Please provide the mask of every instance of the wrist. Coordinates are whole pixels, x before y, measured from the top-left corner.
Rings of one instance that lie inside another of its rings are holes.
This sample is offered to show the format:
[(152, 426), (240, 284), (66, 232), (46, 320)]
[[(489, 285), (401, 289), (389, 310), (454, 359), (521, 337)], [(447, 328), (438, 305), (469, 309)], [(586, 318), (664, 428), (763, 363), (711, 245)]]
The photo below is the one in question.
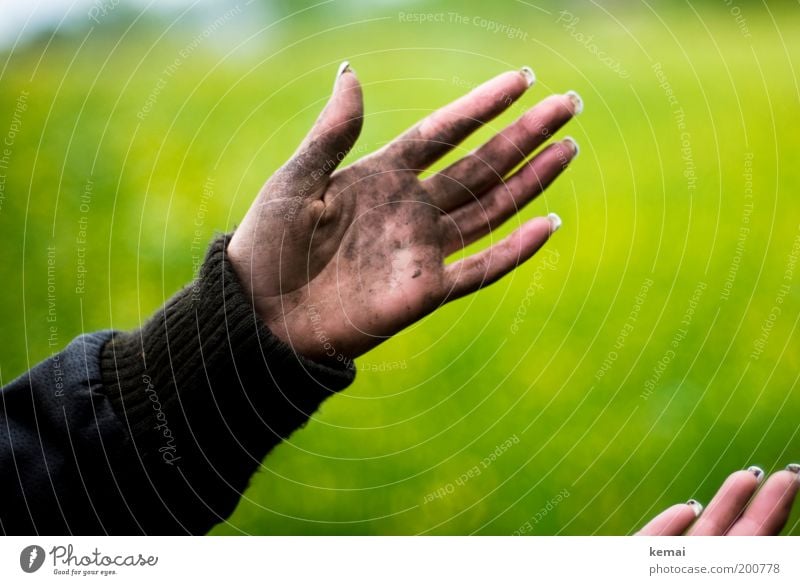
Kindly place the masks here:
[(342, 336), (336, 336), (334, 331), (329, 331), (324, 315), (329, 312), (312, 303), (301, 303), (291, 306), (283, 305), (281, 299), (257, 299), (253, 300), (256, 311), (265, 327), (298, 355), (318, 363), (334, 367), (350, 367), (354, 359), (358, 354), (339, 340)]

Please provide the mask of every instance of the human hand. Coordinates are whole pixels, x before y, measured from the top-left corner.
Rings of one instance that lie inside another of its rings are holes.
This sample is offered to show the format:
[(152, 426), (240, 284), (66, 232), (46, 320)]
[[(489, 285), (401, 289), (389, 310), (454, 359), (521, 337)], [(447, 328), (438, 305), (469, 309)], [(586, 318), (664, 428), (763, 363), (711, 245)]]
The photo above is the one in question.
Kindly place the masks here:
[(779, 534), (789, 517), (794, 500), (800, 486), (800, 465), (790, 464), (786, 469), (773, 474), (759, 491), (758, 488), (764, 476), (763, 470), (755, 467), (736, 472), (727, 478), (705, 511), (700, 504), (693, 500), (670, 507), (655, 518), (640, 531), (638, 535), (678, 536), (683, 534), (701, 536), (723, 535), (728, 536), (758, 536)]
[(534, 81), (530, 69), (503, 73), (427, 117), (380, 150), (339, 171), (333, 172), (359, 136), (363, 117), (362, 90), (354, 72), (344, 62), (337, 76), (332, 97), (295, 155), (268, 180), (229, 243), (228, 255), (263, 322), (295, 351), (313, 359), (345, 361), (354, 358), (449, 301), (489, 285), (532, 256), (561, 224), (556, 214), (534, 219), (486, 250), (448, 265), (444, 261), (449, 255), (490, 233), (545, 189), (579, 152), (571, 138), (549, 144), (515, 173), (508, 175), (583, 107), (575, 92), (548, 97), (475, 151), (423, 181), (417, 175), (520, 97)]

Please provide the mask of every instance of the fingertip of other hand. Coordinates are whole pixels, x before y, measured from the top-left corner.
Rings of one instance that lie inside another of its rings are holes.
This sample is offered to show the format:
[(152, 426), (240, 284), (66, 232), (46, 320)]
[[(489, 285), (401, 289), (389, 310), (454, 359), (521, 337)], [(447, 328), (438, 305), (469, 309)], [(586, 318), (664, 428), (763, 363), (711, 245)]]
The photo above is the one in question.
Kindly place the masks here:
[(523, 77), (528, 88), (532, 87), (536, 81), (536, 76), (534, 71), (528, 66), (524, 66), (520, 69), (520, 73)]
[(702, 514), (704, 507), (701, 503), (694, 499), (690, 499), (684, 504), (690, 508), (695, 518), (697, 518)]
[(723, 489), (726, 484), (737, 485), (746, 485), (755, 488), (760, 484), (763, 478), (763, 471), (755, 466), (751, 466), (734, 472), (728, 477), (723, 485)]
[(697, 517), (696, 507), (691, 504), (700, 505), (701, 512), (703, 507), (693, 500), (690, 500), (686, 503), (675, 504), (668, 508), (653, 519), (640, 531), (637, 534), (641, 536), (678, 536), (683, 534), (692, 524)]
[(778, 471), (772, 474), (769, 479), (769, 483), (779, 482), (785, 485), (787, 489), (792, 488), (796, 490), (800, 490), (800, 465), (796, 464), (791, 464), (783, 470)]
[(756, 480), (759, 485), (763, 481), (764, 475), (764, 470), (757, 466), (750, 466), (746, 470), (755, 476)]

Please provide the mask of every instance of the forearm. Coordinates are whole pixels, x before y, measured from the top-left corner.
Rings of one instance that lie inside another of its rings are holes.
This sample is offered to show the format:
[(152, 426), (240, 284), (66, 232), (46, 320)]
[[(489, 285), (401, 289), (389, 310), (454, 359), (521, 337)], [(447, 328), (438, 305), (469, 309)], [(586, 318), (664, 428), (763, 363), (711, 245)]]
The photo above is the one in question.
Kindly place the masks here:
[[(104, 480), (86, 485), (79, 507), (70, 499), (81, 493), (80, 476), (69, 461), (54, 475), (43, 466), (37, 475), (20, 478), (20, 488), (30, 502), (31, 514), (36, 515), (49, 476), (59, 486), (67, 475), (77, 479), (59, 501), (65, 507), (82, 511), (61, 522), (51, 523), (48, 529), (4, 526), (4, 531), (144, 533), (203, 533), (230, 514), (265, 453), (303, 424), (325, 398), (351, 383), (354, 370), (329, 368), (298, 356), (261, 325), (225, 257), (225, 237), (213, 242), (197, 281), (177, 294), (140, 329), (129, 333), (115, 333), (109, 342), (94, 352), (96, 375), (91, 408), (102, 407), (103, 419), (86, 416), (87, 404), (81, 410), (83, 421), (67, 421), (67, 431), (84, 437), (72, 446), (78, 459), (91, 452), (91, 463)], [(53, 389), (45, 383), (33, 391), (45, 395)], [(26, 423), (26, 429), (36, 438), (36, 428)], [(42, 452), (50, 454), (54, 445), (44, 445)], [(3, 459), (5, 477), (13, 474)], [(80, 523), (86, 513), (97, 519)], [(63, 399), (73, 400), (69, 390)]]

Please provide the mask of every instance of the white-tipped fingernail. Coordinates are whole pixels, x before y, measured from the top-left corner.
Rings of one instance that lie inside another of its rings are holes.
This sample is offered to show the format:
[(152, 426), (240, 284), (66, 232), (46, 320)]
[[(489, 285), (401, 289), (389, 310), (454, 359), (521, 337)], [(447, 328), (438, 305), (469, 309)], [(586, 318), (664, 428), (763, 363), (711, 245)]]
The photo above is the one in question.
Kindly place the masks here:
[(527, 66), (523, 66), (520, 71), (527, 83), (527, 86), (530, 87), (535, 83), (536, 79), (535, 73), (531, 68)]
[(577, 115), (582, 113), (584, 107), (582, 98), (578, 93), (573, 90), (569, 90), (566, 94), (572, 102), (574, 107), (574, 114)]
[(693, 499), (691, 499), (686, 502), (692, 509), (696, 518), (700, 516), (704, 508), (702, 504), (697, 501)]
[(349, 61), (345, 60), (340, 65), (337, 71), (337, 72), (334, 83), (335, 86), (335, 84), (341, 76), (344, 73), (349, 70), (350, 70), (350, 65)]
[(571, 144), (573, 148), (574, 153), (572, 159), (577, 158), (580, 153), (580, 148), (578, 144), (574, 138), (570, 136), (566, 136), (563, 140)]
[(760, 467), (756, 466), (751, 466), (746, 469), (751, 473), (754, 474), (756, 478), (759, 483), (761, 482), (764, 476), (764, 472)]
[(559, 215), (555, 213), (549, 213), (547, 216), (548, 221), (550, 222), (551, 230), (551, 234), (556, 232), (562, 226), (562, 221)]
[(800, 479), (800, 464), (794, 463), (792, 463), (786, 466), (786, 470), (787, 470), (793, 473), (798, 474), (798, 478)]

